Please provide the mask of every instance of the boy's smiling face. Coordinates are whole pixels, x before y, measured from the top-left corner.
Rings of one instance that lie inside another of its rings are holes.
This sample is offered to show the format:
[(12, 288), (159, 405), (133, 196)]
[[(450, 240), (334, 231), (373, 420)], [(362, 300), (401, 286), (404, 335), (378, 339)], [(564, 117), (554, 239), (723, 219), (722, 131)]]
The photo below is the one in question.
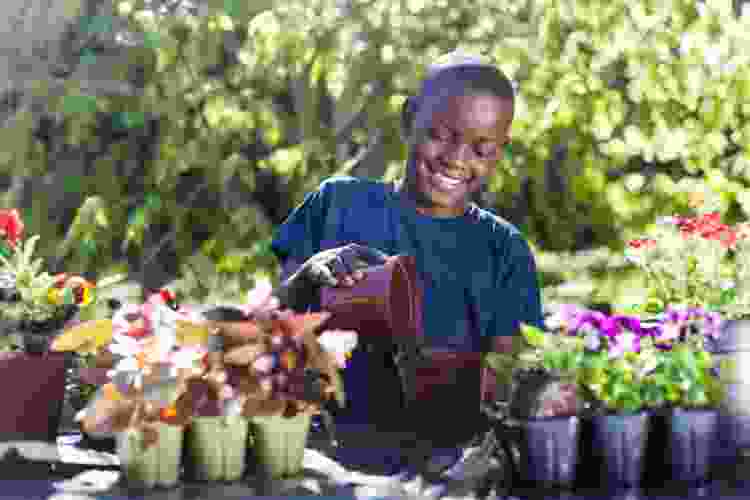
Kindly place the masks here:
[(459, 216), (463, 214), (472, 195), (477, 192), (500, 158), (504, 146), (509, 142), (508, 133), (513, 116), (513, 104), (511, 100), (487, 94), (457, 95), (444, 100), (441, 107), (433, 112), (428, 126), (416, 129), (415, 146), (411, 149), (407, 174), (407, 186), (421, 213), (439, 217)]

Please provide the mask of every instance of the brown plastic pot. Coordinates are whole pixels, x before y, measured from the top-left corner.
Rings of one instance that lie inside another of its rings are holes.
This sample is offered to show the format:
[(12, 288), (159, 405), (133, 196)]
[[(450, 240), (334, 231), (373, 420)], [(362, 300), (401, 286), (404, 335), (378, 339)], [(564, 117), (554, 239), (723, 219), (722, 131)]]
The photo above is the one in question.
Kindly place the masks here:
[(365, 268), (366, 278), (351, 287), (321, 288), (321, 309), (333, 314), (326, 324), (328, 329), (355, 329), (360, 337), (371, 342), (391, 342), (400, 338), (421, 338), (423, 334), (422, 329), (422, 287), (418, 277), (415, 259), (407, 255), (398, 255), (389, 258), (385, 264)]
[(21, 352), (0, 352), (0, 393), (3, 397), (3, 409), (0, 413), (0, 441), (25, 440), (55, 442), (61, 417), (63, 401), (65, 393), (66, 375), (70, 357), (62, 353), (50, 353), (43, 355), (31, 355)]
[[(418, 274), (415, 257), (408, 255), (398, 255), (389, 258), (386, 263), (365, 269), (366, 278), (351, 287), (321, 288), (321, 310), (332, 313), (325, 325), (326, 329), (349, 329), (356, 330), (362, 343), (383, 347), (385, 353), (395, 344), (403, 346), (415, 347), (424, 345), (423, 317), (423, 286)], [(410, 417), (415, 424), (408, 427), (426, 428), (421, 422), (424, 415), (445, 414), (446, 408), (464, 408), (455, 415), (468, 418), (465, 426), (475, 425), (474, 418), (479, 416), (480, 402), (483, 393), (490, 389), (487, 378), (490, 374), (481, 367), (482, 353), (460, 353), (434, 350), (426, 353), (425, 358), (414, 366), (413, 387), (407, 387), (405, 406), (411, 406)], [(436, 431), (425, 429), (429, 436), (445, 436), (445, 429)], [(467, 412), (466, 408), (476, 409), (476, 415), (471, 411)]]

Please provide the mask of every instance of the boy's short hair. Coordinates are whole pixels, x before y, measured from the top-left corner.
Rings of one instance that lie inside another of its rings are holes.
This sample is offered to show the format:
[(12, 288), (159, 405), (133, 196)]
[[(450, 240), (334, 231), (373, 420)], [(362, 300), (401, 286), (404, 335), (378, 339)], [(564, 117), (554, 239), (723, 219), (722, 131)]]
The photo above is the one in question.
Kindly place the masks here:
[(402, 127), (405, 139), (412, 137), (414, 122), (419, 112), (425, 111), (450, 95), (455, 95), (455, 88), (458, 84), (465, 94), (480, 94), (484, 93), (514, 102), (515, 98), (515, 92), (511, 81), (494, 65), (487, 58), (458, 51), (453, 51), (437, 58), (435, 62), (428, 67), (418, 95), (414, 97), (409, 97), (404, 103), (402, 110)]

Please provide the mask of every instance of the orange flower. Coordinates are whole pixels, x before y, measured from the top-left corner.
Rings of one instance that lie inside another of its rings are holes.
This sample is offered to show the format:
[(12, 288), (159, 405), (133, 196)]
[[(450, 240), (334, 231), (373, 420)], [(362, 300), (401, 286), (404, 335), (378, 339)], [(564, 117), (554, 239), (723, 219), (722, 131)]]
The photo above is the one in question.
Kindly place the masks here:
[(696, 191), (689, 194), (688, 197), (688, 204), (691, 208), (695, 209), (701, 207), (705, 202), (705, 193)]
[(104, 385), (103, 384), (102, 389), (104, 398), (111, 401), (117, 401), (122, 399), (122, 395), (113, 383), (108, 383)]
[(160, 409), (159, 416), (160, 421), (167, 423), (175, 421), (178, 413), (176, 407), (172, 405)]

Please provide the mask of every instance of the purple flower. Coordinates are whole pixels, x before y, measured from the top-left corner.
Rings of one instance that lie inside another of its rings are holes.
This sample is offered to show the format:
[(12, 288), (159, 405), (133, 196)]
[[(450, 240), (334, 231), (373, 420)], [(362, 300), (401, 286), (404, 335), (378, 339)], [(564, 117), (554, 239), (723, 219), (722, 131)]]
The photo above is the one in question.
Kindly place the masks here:
[(610, 338), (609, 349), (609, 354), (610, 358), (617, 358), (621, 356), (626, 352), (640, 352), (640, 337), (635, 333), (626, 331), (615, 337)]
[(690, 317), (690, 309), (679, 308), (669, 305), (667, 309), (664, 314), (664, 320), (668, 322), (681, 323), (687, 321)]
[(575, 334), (574, 328), (578, 317), (583, 311), (580, 307), (572, 304), (561, 304), (556, 312), (548, 317), (545, 322), (545, 326), (550, 330), (554, 331), (562, 329), (567, 329), (569, 334)]
[(724, 320), (720, 313), (714, 312), (709, 312), (704, 316), (705, 334), (708, 338), (717, 339), (720, 337), (724, 324)]
[(670, 321), (662, 324), (659, 332), (655, 339), (656, 344), (661, 344), (670, 343), (673, 341), (678, 339), (683, 329), (683, 325), (679, 322), (674, 322)]
[(601, 344), (601, 340), (597, 332), (590, 332), (585, 336), (584, 340), (584, 344), (585, 348), (591, 351), (596, 351), (600, 348)]

